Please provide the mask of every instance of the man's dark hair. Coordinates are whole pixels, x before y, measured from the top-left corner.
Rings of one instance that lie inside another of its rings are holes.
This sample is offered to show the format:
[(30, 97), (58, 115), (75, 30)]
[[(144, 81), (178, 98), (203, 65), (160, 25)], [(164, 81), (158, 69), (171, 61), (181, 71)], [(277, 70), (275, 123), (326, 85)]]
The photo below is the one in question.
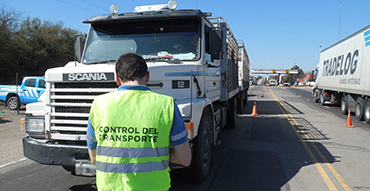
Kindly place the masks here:
[(128, 53), (120, 56), (117, 61), (115, 66), (117, 75), (123, 82), (128, 81), (133, 81), (139, 78), (143, 78), (146, 75), (147, 71), (147, 66), (146, 62), (141, 56), (134, 53)]

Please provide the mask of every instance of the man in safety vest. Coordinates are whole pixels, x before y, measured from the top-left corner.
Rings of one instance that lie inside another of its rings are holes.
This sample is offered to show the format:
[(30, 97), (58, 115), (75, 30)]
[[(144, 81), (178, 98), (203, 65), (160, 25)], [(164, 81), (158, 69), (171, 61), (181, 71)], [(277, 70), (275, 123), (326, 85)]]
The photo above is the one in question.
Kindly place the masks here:
[(145, 60), (139, 55), (132, 53), (128, 53), (119, 57), (116, 64), (116, 82), (119, 87), (118, 91), (105, 94), (95, 98), (90, 111), (87, 134), (87, 143), (91, 161), (96, 164), (96, 182), (98, 190), (126, 190), (163, 191), (170, 189), (169, 161), (186, 166), (190, 165), (191, 157), (191, 153), (187, 137), (187, 133), (182, 116), (172, 97), (159, 94), (152, 92), (146, 85), (149, 80), (149, 72)]

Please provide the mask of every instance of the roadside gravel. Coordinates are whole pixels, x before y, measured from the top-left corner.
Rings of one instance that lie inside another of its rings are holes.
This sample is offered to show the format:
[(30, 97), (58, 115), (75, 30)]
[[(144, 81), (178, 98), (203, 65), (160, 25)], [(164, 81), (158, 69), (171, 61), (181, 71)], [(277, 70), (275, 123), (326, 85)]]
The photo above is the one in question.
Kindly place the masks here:
[(20, 124), (20, 119), (25, 117), (24, 112), (25, 114), (25, 106), (22, 106), (19, 112), (19, 115), (17, 115), (17, 111), (8, 109), (5, 105), (4, 102), (0, 102), (0, 159), (0, 166), (12, 162), (25, 158), (23, 155), (22, 138), (27, 135), (21, 131)]

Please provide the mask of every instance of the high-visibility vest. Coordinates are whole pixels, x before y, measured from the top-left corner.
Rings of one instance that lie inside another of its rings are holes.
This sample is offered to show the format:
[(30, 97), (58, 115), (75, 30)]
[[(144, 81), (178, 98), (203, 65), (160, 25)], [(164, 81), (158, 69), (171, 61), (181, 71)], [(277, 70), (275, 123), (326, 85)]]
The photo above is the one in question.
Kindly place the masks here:
[(95, 132), (95, 137), (97, 141), (96, 168), (96, 183), (99, 190), (142, 190), (147, 191), (151, 190), (160, 191), (168, 190), (170, 187), (169, 160), (170, 132), (173, 120), (174, 110), (174, 103), (172, 97), (159, 94), (150, 91), (128, 90), (123, 91), (117, 91), (96, 97), (90, 111), (90, 120)]

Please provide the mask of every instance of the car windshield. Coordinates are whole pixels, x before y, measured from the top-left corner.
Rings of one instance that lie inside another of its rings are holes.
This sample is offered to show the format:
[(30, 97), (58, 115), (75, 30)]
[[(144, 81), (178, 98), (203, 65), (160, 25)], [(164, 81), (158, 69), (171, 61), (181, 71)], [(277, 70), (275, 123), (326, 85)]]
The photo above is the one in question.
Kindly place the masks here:
[(153, 60), (166, 60), (170, 61), (193, 60), (198, 60), (200, 55), (199, 54), (200, 40), (199, 23), (199, 19), (186, 19), (166, 20), (142, 21), (119, 23), (92, 24), (87, 41), (83, 61), (85, 63), (100, 63), (115, 60), (122, 54), (131, 52), (141, 55), (144, 59)]

